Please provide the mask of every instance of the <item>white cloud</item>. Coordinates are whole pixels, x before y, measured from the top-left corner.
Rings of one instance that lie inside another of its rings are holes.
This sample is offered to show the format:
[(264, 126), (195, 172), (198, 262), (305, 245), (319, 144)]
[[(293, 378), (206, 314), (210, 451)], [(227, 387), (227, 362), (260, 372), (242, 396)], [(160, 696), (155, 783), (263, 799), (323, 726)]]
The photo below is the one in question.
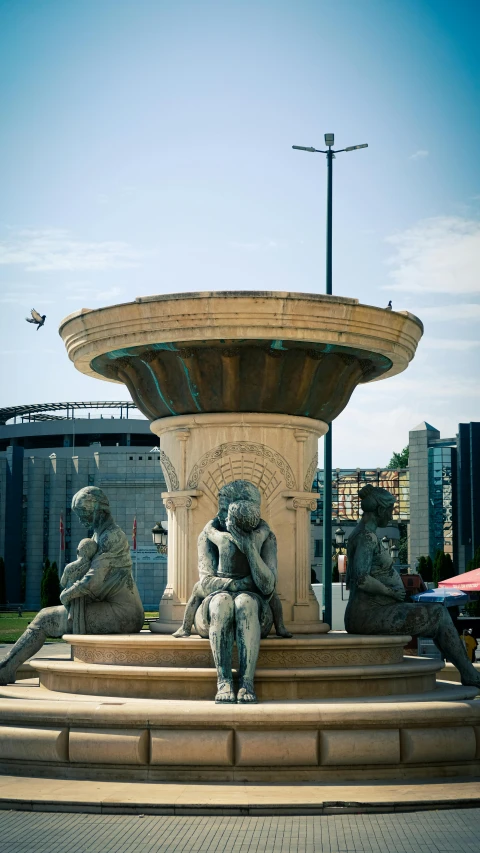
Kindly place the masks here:
[(264, 249), (275, 249), (280, 248), (281, 244), (277, 240), (271, 239), (261, 239), (263, 240), (249, 242), (233, 241), (229, 244), (231, 248), (247, 251), (258, 251)]
[(143, 255), (124, 242), (116, 241), (83, 241), (73, 238), (68, 231), (59, 229), (45, 229), (43, 230), (25, 230), (14, 233), (6, 239), (0, 242), (0, 265), (19, 265), (27, 270), (36, 272), (43, 271), (102, 270), (137, 266)]
[(471, 293), (480, 293), (480, 221), (459, 217), (435, 217), (420, 222), (411, 228), (387, 238), (387, 242), (395, 248), (395, 255), (390, 258), (388, 262), (393, 268), (390, 274), (392, 281), (385, 289), (407, 292), (424, 293), (446, 293), (450, 294)]
[(480, 319), (480, 303), (456, 303), (439, 306), (424, 307), (419, 310), (422, 318), (434, 322), (465, 320), (475, 321)]
[(429, 156), (429, 151), (424, 149), (421, 149), (410, 155), (409, 159), (414, 160), (424, 159), (425, 158)]
[(91, 302), (110, 302), (121, 297), (124, 293), (124, 289), (114, 286), (107, 289), (101, 289), (88, 285), (72, 283), (66, 286), (67, 290), (72, 291), (65, 297), (69, 300), (78, 302), (84, 300)]
[(421, 343), (424, 348), (433, 350), (464, 351), (480, 347), (480, 340), (458, 339), (427, 338)]

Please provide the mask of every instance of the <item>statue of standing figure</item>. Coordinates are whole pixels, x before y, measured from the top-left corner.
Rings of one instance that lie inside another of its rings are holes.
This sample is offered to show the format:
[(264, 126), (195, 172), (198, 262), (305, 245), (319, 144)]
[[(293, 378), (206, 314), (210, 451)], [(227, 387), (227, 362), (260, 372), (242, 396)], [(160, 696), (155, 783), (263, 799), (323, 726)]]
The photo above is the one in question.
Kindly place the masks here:
[(383, 528), (391, 524), (395, 497), (385, 489), (368, 484), (359, 491), (363, 515), (347, 542), (347, 584), (350, 594), (345, 614), (345, 626), (348, 633), (365, 634), (409, 635), (432, 638), (444, 657), (458, 668), (463, 685), (480, 687), (480, 675), (468, 658), (465, 648), (456, 630), (447, 608), (441, 604), (406, 603), (404, 586), (400, 576), (393, 566), (393, 560), (381, 544), (376, 534), (377, 527)]
[(61, 637), (65, 633), (110, 634), (138, 633), (144, 624), (144, 611), (137, 588), (132, 575), (132, 564), (128, 539), (111, 515), (107, 495), (99, 488), (90, 486), (82, 489), (75, 494), (72, 501), (72, 509), (85, 527), (93, 528), (93, 537), (80, 542), (78, 548), (78, 559), (65, 567), (61, 581), (65, 588), (59, 597), (62, 603), (58, 606), (43, 608), (35, 617), (0, 665), (0, 685), (5, 685), (15, 681), (16, 671), (21, 664), (40, 650), (47, 637)]
[[(183, 625), (173, 636), (189, 637), (193, 623), (200, 637), (209, 638), (217, 673), (217, 686), (216, 703), (256, 703), (254, 677), (261, 637), (267, 637), (275, 620), (277, 636), (292, 637), (284, 626), (281, 603), (275, 591), (277, 576), (277, 560), (276, 539), (268, 525), (260, 516), (261, 493), (254, 484), (244, 480), (237, 480), (222, 487), (219, 492), (217, 516), (205, 526), (198, 539), (199, 581), (195, 586), (186, 607)], [(232, 668), (232, 656), (234, 639), (237, 645), (239, 664), (239, 690), (235, 697)]]

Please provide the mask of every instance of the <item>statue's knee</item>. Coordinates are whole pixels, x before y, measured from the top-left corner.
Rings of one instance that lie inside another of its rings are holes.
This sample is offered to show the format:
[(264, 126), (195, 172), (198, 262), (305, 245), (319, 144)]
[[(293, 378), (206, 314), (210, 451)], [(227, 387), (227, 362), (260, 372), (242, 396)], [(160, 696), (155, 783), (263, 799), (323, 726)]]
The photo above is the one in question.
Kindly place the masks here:
[(219, 593), (212, 598), (209, 607), (210, 615), (211, 619), (219, 618), (224, 619), (233, 616), (233, 602), (231, 596), (227, 593)]
[(258, 615), (258, 605), (257, 600), (247, 594), (239, 594), (235, 599), (235, 609), (237, 614), (241, 614), (247, 616), (251, 616)]

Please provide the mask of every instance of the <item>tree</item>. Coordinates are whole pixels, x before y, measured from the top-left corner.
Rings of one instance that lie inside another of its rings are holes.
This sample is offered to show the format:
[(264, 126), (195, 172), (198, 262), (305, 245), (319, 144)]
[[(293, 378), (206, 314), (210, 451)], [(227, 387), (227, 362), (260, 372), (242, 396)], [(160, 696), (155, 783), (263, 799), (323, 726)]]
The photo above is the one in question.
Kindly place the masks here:
[(433, 582), (433, 563), (431, 558), (429, 555), (425, 556), (422, 555), (419, 559), (418, 567), (418, 571), (422, 578), (426, 582)]
[(400, 453), (394, 452), (387, 466), (387, 469), (395, 469), (404, 468), (408, 467), (409, 455), (409, 447), (407, 444)]
[(472, 559), (468, 562), (466, 567), (466, 571), (471, 571), (477, 568), (480, 568), (480, 545), (476, 550)]
[(0, 604), (6, 604), (6, 584), (5, 569), (5, 565), (3, 557), (0, 557)]
[(433, 580), (437, 586), (440, 581), (441, 581), (453, 576), (455, 573), (453, 562), (450, 554), (446, 554), (443, 550), (437, 550), (433, 564)]
[(60, 584), (58, 576), (58, 571), (56, 562), (50, 563), (48, 557), (45, 561), (43, 571), (41, 582), (41, 602), (42, 608), (45, 607), (60, 605)]

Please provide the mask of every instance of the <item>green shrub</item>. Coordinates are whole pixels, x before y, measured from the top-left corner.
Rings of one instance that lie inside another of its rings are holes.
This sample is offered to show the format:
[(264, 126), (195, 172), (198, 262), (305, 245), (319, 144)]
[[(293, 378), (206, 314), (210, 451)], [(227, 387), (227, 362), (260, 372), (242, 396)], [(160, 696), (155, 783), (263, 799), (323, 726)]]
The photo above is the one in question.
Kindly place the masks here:
[(3, 557), (0, 557), (0, 604), (6, 604), (6, 584), (5, 569), (5, 565)]
[(55, 606), (60, 604), (60, 585), (56, 561), (51, 564), (47, 557), (45, 561), (43, 571), (41, 582), (41, 602), (42, 608), (45, 607)]

